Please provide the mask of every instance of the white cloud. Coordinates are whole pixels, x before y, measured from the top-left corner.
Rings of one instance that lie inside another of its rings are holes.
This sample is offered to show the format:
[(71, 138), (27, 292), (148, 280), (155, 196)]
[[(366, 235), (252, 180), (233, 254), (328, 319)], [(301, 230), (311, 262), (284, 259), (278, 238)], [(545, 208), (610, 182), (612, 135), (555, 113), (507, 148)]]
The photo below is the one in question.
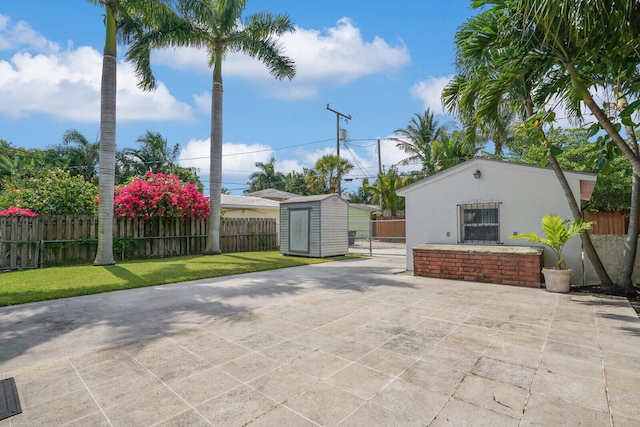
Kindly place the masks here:
[[(407, 153), (396, 147), (397, 142), (388, 138), (381, 138), (380, 140), (381, 162), (385, 171), (388, 171), (390, 167), (397, 164), (407, 157)], [(371, 159), (375, 159), (375, 170), (374, 176), (377, 175), (378, 170), (377, 163), (377, 144), (366, 148), (367, 152)]]
[(211, 92), (206, 92), (206, 91), (199, 94), (193, 94), (194, 103), (198, 111), (203, 112), (207, 114), (211, 114), (211, 107), (212, 97)]
[(429, 108), (431, 112), (437, 115), (441, 115), (445, 114), (443, 108), (441, 100), (441, 95), (444, 88), (453, 76), (446, 76), (434, 77), (432, 76), (413, 85), (410, 91), (413, 98), (423, 102), (425, 110)]
[(0, 50), (17, 49), (16, 48), (34, 50), (38, 52), (49, 53), (55, 53), (59, 51), (59, 44), (49, 41), (34, 30), (31, 27), (26, 21), (18, 21), (14, 26), (10, 26), (10, 17), (0, 14)]
[[(249, 175), (257, 170), (255, 166), (256, 162), (267, 162), (273, 154), (273, 149), (267, 145), (261, 144), (253, 144), (249, 145), (241, 143), (232, 143), (228, 142), (223, 144), (222, 162), (223, 186), (229, 186), (228, 183), (232, 183), (244, 185), (249, 179)], [(185, 167), (194, 167), (198, 169), (198, 174), (203, 182), (208, 183), (209, 179), (210, 163), (210, 138), (205, 139), (190, 139), (180, 152), (178, 161), (179, 165)]]
[[(90, 47), (81, 47), (74, 50), (53, 54), (16, 53), (9, 61), (0, 61), (0, 97), (3, 101), (0, 105), (0, 113), (15, 118), (25, 116), (33, 112), (47, 113), (58, 119), (68, 119), (84, 122), (98, 122), (100, 111), (100, 91), (102, 67), (102, 54)], [(154, 92), (144, 92), (137, 88), (137, 81), (128, 62), (119, 62), (118, 67), (118, 87), (117, 98), (118, 120), (123, 122), (140, 120), (161, 121), (171, 120), (188, 121), (193, 113), (190, 106), (175, 99), (164, 84), (160, 83)]]
[[(393, 47), (380, 37), (376, 37), (371, 41), (365, 41), (360, 31), (349, 18), (342, 18), (334, 26), (323, 31), (299, 28), (293, 33), (286, 33), (280, 40), (286, 55), (295, 61), (296, 69), (296, 77), (290, 82), (278, 82), (273, 79), (264, 65), (245, 55), (231, 52), (225, 59), (223, 70), (225, 77), (239, 77), (258, 82), (266, 83), (270, 94), (276, 97), (287, 99), (311, 98), (317, 96), (319, 86), (343, 84), (367, 75), (397, 70), (409, 64), (410, 56), (407, 48), (403, 43)], [(210, 73), (206, 51), (190, 48), (154, 51), (153, 60), (169, 67), (180, 69), (194, 69)]]

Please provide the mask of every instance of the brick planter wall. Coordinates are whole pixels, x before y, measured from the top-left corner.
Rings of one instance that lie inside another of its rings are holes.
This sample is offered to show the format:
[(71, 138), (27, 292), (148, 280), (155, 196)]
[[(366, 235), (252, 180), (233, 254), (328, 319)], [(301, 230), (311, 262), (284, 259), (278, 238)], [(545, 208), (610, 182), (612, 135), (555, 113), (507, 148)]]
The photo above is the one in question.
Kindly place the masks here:
[(414, 275), (427, 277), (523, 286), (534, 287), (541, 287), (542, 279), (541, 270), (543, 266), (543, 249), (536, 247), (457, 245), (426, 244), (413, 248)]

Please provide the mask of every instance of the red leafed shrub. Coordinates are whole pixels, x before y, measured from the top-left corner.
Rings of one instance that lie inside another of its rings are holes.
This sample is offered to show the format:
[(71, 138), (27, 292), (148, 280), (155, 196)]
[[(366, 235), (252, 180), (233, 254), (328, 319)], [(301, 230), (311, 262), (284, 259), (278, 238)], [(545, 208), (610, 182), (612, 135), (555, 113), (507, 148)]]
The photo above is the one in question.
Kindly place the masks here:
[(37, 217), (38, 213), (35, 212), (30, 209), (23, 209), (14, 206), (4, 210), (0, 211), (0, 217), (16, 216), (33, 217)]
[(130, 184), (115, 188), (114, 203), (115, 215), (127, 217), (131, 220), (137, 219), (143, 223), (155, 217), (177, 217), (183, 220), (203, 220), (209, 216), (209, 198), (198, 191), (196, 185), (189, 183), (181, 182), (176, 175), (167, 175), (160, 173), (147, 172), (144, 177), (134, 179)]

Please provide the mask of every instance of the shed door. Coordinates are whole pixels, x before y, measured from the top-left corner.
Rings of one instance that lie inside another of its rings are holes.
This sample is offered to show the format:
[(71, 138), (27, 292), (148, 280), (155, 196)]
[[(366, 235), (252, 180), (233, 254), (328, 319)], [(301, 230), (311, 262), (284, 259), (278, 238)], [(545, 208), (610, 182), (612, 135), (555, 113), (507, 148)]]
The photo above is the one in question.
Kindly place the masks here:
[(310, 211), (309, 207), (304, 209), (289, 209), (289, 251), (294, 252), (308, 254), (310, 251)]

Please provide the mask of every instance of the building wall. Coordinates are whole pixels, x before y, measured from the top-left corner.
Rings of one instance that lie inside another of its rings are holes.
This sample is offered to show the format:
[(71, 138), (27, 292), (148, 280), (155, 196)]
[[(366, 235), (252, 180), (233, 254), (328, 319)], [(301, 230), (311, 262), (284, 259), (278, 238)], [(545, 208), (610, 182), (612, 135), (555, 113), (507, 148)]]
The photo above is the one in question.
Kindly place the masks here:
[(347, 203), (336, 196), (320, 199), (306, 201), (302, 197), (300, 202), (281, 204), (280, 214), (281, 218), (281, 253), (289, 254), (289, 218), (290, 210), (305, 208), (310, 208), (309, 225), (309, 257), (324, 257), (348, 254), (348, 210)]
[(348, 238), (348, 220), (349, 222), (348, 204), (344, 201), (337, 197), (331, 197), (321, 201), (321, 210), (322, 214), (321, 233), (322, 246), (320, 252), (321, 257), (344, 255), (349, 253)]
[[(627, 235), (596, 234), (592, 234), (591, 238), (595, 248), (607, 272), (612, 280), (616, 282), (621, 271), (624, 252), (624, 247)], [(601, 283), (589, 259), (585, 254), (585, 278), (584, 285), (595, 285)], [(640, 283), (640, 242), (639, 242), (632, 278), (634, 283)]]
[(348, 209), (349, 221), (349, 230), (357, 231), (356, 236), (358, 238), (365, 238), (369, 237), (370, 216), (371, 216), (370, 212), (350, 206)]
[[(500, 211), (500, 242), (505, 245), (531, 246), (526, 240), (509, 240), (510, 235), (532, 231), (542, 235), (540, 220), (544, 214), (555, 213), (564, 218), (572, 218), (565, 196), (552, 170), (492, 161), (470, 161), (461, 165), (452, 173), (443, 172), (426, 180), (426, 185), (415, 185), (404, 192), (406, 201), (407, 221), (407, 270), (413, 270), (412, 248), (425, 243), (440, 243), (457, 244), (459, 236), (459, 223), (458, 204), (481, 202), (501, 202)], [(576, 238), (571, 240), (565, 247), (564, 258), (570, 268), (575, 269), (574, 280), (580, 278), (582, 273), (580, 240)], [(568, 177), (574, 195), (579, 196), (580, 182), (575, 178)], [(545, 248), (545, 266), (554, 266), (555, 262), (552, 252)], [(478, 180), (472, 175), (478, 168), (482, 175)]]

